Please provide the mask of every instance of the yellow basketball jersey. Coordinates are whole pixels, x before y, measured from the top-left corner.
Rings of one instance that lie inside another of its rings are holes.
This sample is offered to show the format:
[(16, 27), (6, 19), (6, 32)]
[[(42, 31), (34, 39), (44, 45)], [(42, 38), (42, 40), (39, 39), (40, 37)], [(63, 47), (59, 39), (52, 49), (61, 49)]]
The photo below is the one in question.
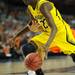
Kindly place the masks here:
[(42, 27), (44, 31), (43, 33), (37, 36), (36, 36), (33, 38), (32, 39), (37, 45), (41, 43), (41, 44), (45, 44), (47, 41), (49, 37), (50, 33), (50, 27), (49, 27), (45, 17), (43, 15), (40, 11), (40, 7), (42, 4), (47, 2), (50, 3), (50, 4), (52, 7), (51, 11), (50, 9), (50, 14), (51, 14), (57, 28), (57, 32), (55, 37), (51, 45), (49, 46), (51, 47), (56, 45), (61, 48), (62, 51), (66, 54), (67, 53), (68, 54), (73, 53), (73, 51), (75, 48), (75, 46), (72, 44), (75, 44), (75, 40), (70, 29), (70, 27), (62, 18), (59, 12), (55, 7), (53, 3), (46, 0), (39, 0), (37, 4), (35, 9), (31, 8), (33, 7), (29, 5), (28, 8), (36, 21), (38, 21), (38, 22)]

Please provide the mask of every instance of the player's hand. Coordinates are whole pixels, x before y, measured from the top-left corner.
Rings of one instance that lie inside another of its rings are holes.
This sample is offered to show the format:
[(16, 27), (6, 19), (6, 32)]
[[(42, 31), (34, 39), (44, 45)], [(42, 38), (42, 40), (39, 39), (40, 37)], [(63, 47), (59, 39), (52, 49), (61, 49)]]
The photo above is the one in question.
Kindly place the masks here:
[(44, 44), (42, 47), (41, 45), (38, 49), (38, 51), (42, 58), (46, 60), (48, 57), (47, 58), (48, 52), (48, 50), (46, 46)]
[(32, 19), (32, 24), (33, 25), (29, 26), (30, 31), (35, 32), (42, 32), (43, 30), (41, 26), (40, 26), (38, 22), (36, 22), (33, 20)]

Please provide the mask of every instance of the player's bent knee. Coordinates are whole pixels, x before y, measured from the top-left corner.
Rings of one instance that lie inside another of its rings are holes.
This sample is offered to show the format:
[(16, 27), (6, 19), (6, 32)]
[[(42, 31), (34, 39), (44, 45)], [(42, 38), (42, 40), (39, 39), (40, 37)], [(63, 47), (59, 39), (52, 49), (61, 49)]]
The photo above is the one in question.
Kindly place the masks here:
[(37, 48), (38, 47), (36, 47), (32, 44), (31, 43), (27, 43), (27, 44), (22, 45), (22, 50), (25, 56), (29, 55), (28, 54), (32, 52), (36, 52)]

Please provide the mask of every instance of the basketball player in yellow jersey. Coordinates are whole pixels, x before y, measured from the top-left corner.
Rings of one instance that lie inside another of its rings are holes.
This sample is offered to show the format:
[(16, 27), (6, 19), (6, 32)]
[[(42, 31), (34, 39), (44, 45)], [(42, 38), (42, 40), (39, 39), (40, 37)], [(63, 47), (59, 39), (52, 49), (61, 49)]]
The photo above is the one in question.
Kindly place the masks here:
[[(47, 49), (48, 51), (48, 48), (57, 46), (60, 47), (62, 53), (63, 52), (64, 54), (68, 54), (73, 56), (71, 57), (75, 57), (73, 54), (75, 54), (75, 40), (70, 29), (70, 27), (62, 18), (58, 10), (57, 10), (52, 2), (45, 0), (23, 0), (26, 5), (27, 5), (32, 18), (33, 19), (38, 22), (38, 23), (41, 27), (42, 25), (43, 31), (41, 34), (37, 35), (31, 39), (30, 43), (29, 43), (25, 45), (23, 45), (23, 48), (22, 48), (25, 54), (25, 56), (30, 53), (32, 52), (36, 52), (38, 49), (38, 51), (42, 57), (43, 59), (44, 57), (44, 51), (45, 53)], [(36, 71), (36, 74), (39, 75), (44, 75), (41, 69), (40, 69)], [(32, 48), (29, 48), (30, 47)]]

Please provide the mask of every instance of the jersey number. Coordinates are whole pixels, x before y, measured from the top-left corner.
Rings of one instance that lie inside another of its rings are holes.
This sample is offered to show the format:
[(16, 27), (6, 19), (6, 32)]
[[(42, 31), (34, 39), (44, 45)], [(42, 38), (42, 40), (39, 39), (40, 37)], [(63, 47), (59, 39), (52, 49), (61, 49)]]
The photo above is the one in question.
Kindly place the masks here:
[(45, 19), (44, 19), (39, 22), (42, 22), (45, 29), (49, 27), (46, 25), (45, 24)]

